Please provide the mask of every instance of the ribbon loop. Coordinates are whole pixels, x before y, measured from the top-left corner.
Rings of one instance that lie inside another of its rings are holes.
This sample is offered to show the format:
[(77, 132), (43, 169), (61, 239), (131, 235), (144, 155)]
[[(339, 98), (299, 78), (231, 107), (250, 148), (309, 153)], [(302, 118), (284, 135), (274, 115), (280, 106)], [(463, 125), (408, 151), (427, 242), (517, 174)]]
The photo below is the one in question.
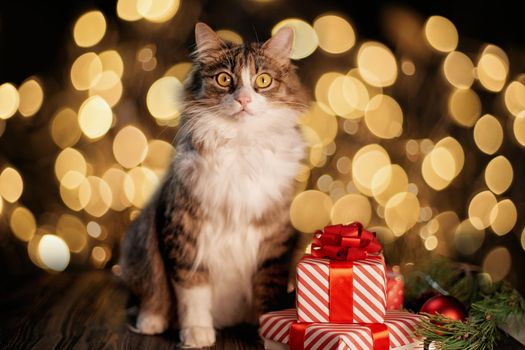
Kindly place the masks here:
[(354, 222), (348, 225), (342, 225), (342, 224), (327, 226), (321, 231), (317, 231), (314, 235), (311, 252), (314, 257), (321, 258), (328, 258), (334, 260), (344, 260), (351, 261), (365, 259), (371, 254), (375, 254), (380, 253), (382, 248), (376, 237), (375, 233), (365, 230), (360, 222)]

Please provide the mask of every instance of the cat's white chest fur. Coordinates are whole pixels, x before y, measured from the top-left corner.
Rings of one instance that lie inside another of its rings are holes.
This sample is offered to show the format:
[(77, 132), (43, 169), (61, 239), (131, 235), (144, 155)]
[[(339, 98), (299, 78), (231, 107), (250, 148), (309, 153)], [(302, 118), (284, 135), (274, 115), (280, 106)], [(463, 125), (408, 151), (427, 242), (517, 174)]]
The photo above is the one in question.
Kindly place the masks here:
[(207, 209), (206, 218), (198, 242), (198, 254), (197, 263), (201, 264), (209, 270), (212, 295), (211, 311), (216, 328), (235, 324), (244, 320), (252, 300), (252, 277), (257, 268), (257, 255), (259, 248), (261, 233), (250, 223), (259, 218), (273, 205), (282, 200), (283, 190), (290, 185), (299, 168), (299, 162), (303, 155), (303, 143), (296, 130), (291, 129), (287, 135), (261, 135), (257, 138), (245, 139), (239, 136), (218, 146), (212, 153), (198, 159), (198, 175), (194, 184), (194, 192)]

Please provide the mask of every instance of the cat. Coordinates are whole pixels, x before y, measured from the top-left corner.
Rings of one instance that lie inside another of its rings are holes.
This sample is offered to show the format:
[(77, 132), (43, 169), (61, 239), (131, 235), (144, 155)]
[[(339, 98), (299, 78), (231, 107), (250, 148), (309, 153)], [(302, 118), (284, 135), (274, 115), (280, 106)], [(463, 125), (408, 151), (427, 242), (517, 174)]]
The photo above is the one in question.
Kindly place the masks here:
[(290, 57), (293, 40), (293, 29), (285, 26), (266, 42), (237, 45), (223, 40), (205, 23), (197, 23), (195, 29), (196, 51), (192, 54), (193, 68), (185, 83), (180, 126), (175, 139), (176, 152), (164, 179), (156, 193), (129, 227), (122, 241), (120, 264), (123, 279), (140, 300), (136, 329), (143, 334), (157, 334), (167, 330), (175, 308), (182, 345), (186, 347), (205, 347), (215, 344), (215, 330), (245, 322), (256, 323), (260, 313), (277, 307), (286, 293), (292, 248), (296, 237), (289, 218), (289, 206), (294, 194), (294, 180), (304, 156), (304, 142), (298, 127), (299, 116), (306, 110), (308, 100)]

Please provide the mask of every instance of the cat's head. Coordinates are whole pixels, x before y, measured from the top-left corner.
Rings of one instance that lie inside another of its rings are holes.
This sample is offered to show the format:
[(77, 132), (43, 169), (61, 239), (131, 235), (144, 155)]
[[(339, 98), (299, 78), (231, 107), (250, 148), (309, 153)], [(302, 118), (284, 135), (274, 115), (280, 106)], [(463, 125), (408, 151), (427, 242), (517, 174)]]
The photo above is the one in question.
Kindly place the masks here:
[(294, 67), (289, 58), (293, 41), (293, 30), (288, 27), (282, 28), (270, 39), (264, 43), (251, 43), (237, 45), (223, 40), (209, 27), (203, 23), (197, 23), (195, 29), (196, 49), (193, 55), (194, 67), (186, 84), (186, 104), (192, 112), (201, 112), (230, 122), (247, 123), (256, 118), (273, 118), (278, 122), (277, 118), (287, 118), (286, 111), (290, 118), (296, 119), (298, 114), (306, 109), (307, 98), (302, 88)]

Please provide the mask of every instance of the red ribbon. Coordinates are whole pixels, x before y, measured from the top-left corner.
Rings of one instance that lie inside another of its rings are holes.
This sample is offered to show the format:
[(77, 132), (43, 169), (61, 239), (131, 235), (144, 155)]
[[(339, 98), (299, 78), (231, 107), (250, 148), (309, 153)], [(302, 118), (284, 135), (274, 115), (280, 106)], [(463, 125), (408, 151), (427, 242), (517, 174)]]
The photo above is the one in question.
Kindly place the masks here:
[(382, 248), (376, 237), (374, 232), (371, 232), (364, 229), (362, 224), (358, 222), (354, 222), (348, 225), (335, 225), (327, 226), (321, 231), (317, 231), (314, 236), (311, 248), (311, 254), (317, 258), (327, 258), (333, 260), (339, 260), (352, 261), (366, 259), (369, 254), (376, 254), (380, 252)]
[[(374, 323), (372, 324), (359, 324), (360, 326), (364, 326), (370, 329), (372, 335), (373, 345), (373, 350), (388, 350), (390, 347), (389, 335), (387, 326), (384, 324)], [(304, 323), (294, 322), (291, 326), (289, 334), (289, 346), (290, 350), (304, 350), (305, 334), (308, 327), (312, 323)]]

